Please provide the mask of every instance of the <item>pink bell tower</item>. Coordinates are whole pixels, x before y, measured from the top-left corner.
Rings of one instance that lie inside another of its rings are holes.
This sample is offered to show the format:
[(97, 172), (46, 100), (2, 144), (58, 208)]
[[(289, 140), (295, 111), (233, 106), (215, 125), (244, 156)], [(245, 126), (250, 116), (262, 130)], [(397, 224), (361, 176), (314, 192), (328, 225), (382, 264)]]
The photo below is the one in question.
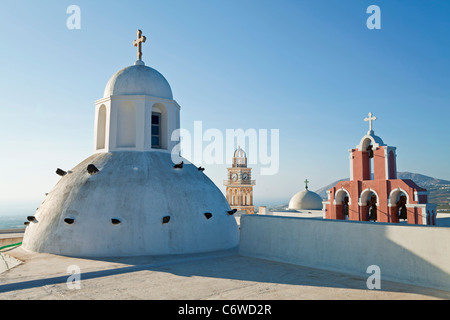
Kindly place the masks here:
[(375, 135), (372, 126), (376, 118), (370, 112), (368, 118), (363, 119), (369, 122), (369, 131), (362, 138), (356, 148), (349, 150), (350, 172), (350, 180), (338, 182), (335, 186), (327, 191), (328, 199), (324, 203), (324, 215), (326, 219), (333, 219), (363, 221), (372, 221), (396, 223), (406, 220), (408, 224), (417, 224), (436, 225), (436, 205), (428, 203), (428, 191), (420, 187), (411, 180), (407, 179), (397, 179), (396, 154), (396, 147), (385, 145), (381, 138)]

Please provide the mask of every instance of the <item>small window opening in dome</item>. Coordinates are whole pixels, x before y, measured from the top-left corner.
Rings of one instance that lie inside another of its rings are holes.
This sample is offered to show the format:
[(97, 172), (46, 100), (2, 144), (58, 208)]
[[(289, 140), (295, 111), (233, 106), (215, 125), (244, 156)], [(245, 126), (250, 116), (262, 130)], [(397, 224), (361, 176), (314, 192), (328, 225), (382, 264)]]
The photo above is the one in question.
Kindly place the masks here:
[(121, 223), (121, 221), (120, 220), (116, 218), (112, 218), (111, 220), (112, 224), (116, 225)]
[(74, 219), (70, 218), (66, 218), (65, 217), (64, 222), (70, 225), (74, 223)]
[(212, 217), (212, 213), (206, 212), (205, 214), (204, 212), (204, 216), (207, 218), (205, 219), (210, 219)]
[(170, 216), (165, 216), (164, 218), (163, 216), (162, 223), (164, 224), (168, 223), (170, 220)]
[(67, 174), (67, 172), (59, 168), (57, 168), (56, 173), (57, 174), (61, 176), (63, 176)]

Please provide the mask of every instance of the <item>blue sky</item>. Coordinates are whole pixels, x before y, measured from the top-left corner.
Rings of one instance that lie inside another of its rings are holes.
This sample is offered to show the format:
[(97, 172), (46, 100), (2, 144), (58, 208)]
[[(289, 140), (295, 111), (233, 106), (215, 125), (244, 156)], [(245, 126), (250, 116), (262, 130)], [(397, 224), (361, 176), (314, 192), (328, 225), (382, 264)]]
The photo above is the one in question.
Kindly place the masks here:
[[(181, 106), (181, 127), (192, 130), (195, 121), (202, 121), (203, 129), (216, 128), (222, 131), (235, 128), (280, 129), (280, 169), (277, 175), (261, 176), (257, 166), (253, 169), (257, 185), (254, 190), (256, 205), (287, 203), (291, 196), (304, 188), (303, 180), (310, 180), (310, 189), (315, 190), (333, 181), (349, 176), (348, 149), (354, 148), (369, 128), (363, 120), (371, 110), (378, 118), (374, 125), (375, 133), (389, 145), (397, 147), (397, 166), (399, 171), (409, 171), (450, 180), (450, 129), (450, 1), (293, 1), (243, 0), (87, 1), (8, 1), (0, 0), (0, 135), (2, 143), (0, 162), (0, 213), (31, 214), (59, 179), (55, 172), (57, 167), (70, 169), (93, 153), (94, 101), (102, 97), (106, 82), (116, 71), (134, 63), (137, 49), (131, 44), (139, 27), (148, 40), (143, 46), (143, 60), (164, 75), (171, 85), (174, 98)], [(81, 30), (70, 30), (66, 27), (67, 7), (73, 4), (81, 8)], [(368, 30), (366, 8), (373, 3), (381, 8), (381, 30)], [(206, 174), (223, 190), (222, 182), (226, 175), (226, 165), (206, 165)]]

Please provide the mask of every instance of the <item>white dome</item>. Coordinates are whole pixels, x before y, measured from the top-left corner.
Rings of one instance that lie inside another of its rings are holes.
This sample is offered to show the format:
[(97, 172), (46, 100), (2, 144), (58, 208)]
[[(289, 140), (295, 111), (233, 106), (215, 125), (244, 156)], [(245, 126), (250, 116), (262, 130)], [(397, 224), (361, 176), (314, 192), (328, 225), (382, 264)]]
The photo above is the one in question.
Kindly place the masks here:
[[(179, 254), (220, 250), (236, 247), (239, 241), (239, 232), (234, 216), (227, 213), (230, 207), (222, 193), (210, 179), (195, 166), (185, 161), (182, 169), (175, 169), (170, 154), (161, 152), (115, 152), (94, 154), (79, 164), (69, 173), (62, 177), (35, 213), (36, 222), (31, 222), (26, 228), (22, 246), (29, 251), (75, 256), (117, 256)], [(92, 176), (86, 171), (89, 164), (94, 164), (100, 171)], [(72, 223), (67, 223), (66, 219), (73, 219)]]
[(124, 68), (112, 76), (108, 82), (104, 91), (104, 97), (107, 97), (117, 95), (148, 95), (172, 100), (173, 98), (172, 92), (169, 84), (162, 74), (150, 67), (145, 66), (143, 62), (138, 60), (135, 65)]
[(289, 203), (288, 209), (297, 210), (322, 210), (322, 199), (317, 193), (310, 191), (306, 189), (306, 190), (299, 192), (292, 197)]

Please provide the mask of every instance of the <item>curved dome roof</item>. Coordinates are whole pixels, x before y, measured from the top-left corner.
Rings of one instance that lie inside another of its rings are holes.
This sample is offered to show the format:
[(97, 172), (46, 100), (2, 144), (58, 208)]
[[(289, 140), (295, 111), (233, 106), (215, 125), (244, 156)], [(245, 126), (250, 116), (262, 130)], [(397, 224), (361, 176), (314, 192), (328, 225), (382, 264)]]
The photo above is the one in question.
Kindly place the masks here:
[(107, 97), (117, 95), (148, 95), (168, 99), (173, 99), (172, 91), (168, 82), (161, 73), (151, 67), (145, 66), (143, 62), (138, 60), (134, 65), (122, 69), (112, 76), (108, 82), (104, 91), (104, 97)]
[(306, 190), (299, 192), (292, 197), (289, 203), (288, 209), (299, 210), (322, 210), (322, 199), (317, 193), (310, 191), (306, 189)]
[[(197, 167), (184, 160), (183, 169), (175, 169), (170, 153), (156, 152), (114, 152), (112, 153), (97, 153), (84, 160), (63, 177), (59, 181), (35, 213), (36, 222), (27, 226), (23, 241), (23, 247), (28, 251), (50, 253), (74, 256), (119, 256), (144, 255), (180, 254), (228, 249), (237, 246), (239, 241), (239, 233), (235, 218), (226, 212), (231, 208), (219, 188), (204, 174), (198, 171)], [(90, 163), (100, 170), (97, 174), (91, 175), (86, 170)]]
[(239, 147), (235, 150), (234, 155), (235, 158), (246, 158), (246, 154), (244, 150), (238, 146)]
[(373, 131), (369, 131), (361, 140), (360, 143), (356, 148), (361, 151), (365, 151), (371, 142), (373, 144), (375, 148), (377, 148), (381, 146), (386, 146), (381, 138), (375, 135)]

